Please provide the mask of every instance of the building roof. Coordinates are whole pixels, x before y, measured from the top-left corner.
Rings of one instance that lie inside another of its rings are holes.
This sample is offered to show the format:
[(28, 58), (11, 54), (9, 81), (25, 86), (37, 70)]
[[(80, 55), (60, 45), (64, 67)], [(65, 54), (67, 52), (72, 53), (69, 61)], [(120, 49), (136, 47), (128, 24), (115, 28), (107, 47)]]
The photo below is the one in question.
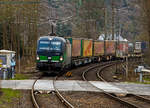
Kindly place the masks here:
[[(120, 35), (114, 34), (114, 40), (122, 41), (126, 41), (127, 43), (128, 40), (124, 38)], [(105, 34), (101, 34), (98, 39), (99, 40), (104, 40), (105, 36)], [(112, 40), (112, 34), (108, 34), (106, 38), (106, 40)]]
[(0, 53), (15, 53), (15, 51), (5, 50), (0, 50)]

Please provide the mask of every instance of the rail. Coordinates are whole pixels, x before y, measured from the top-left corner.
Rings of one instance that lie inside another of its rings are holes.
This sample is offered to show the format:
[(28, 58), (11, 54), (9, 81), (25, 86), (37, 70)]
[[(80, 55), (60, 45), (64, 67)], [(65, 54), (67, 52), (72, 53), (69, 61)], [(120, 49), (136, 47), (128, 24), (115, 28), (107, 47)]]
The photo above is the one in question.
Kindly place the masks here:
[(56, 89), (55, 83), (58, 77), (54, 77), (56, 78), (53, 80), (54, 91), (55, 90), (57, 96), (62, 103), (69, 108), (74, 108), (74, 106), (65, 99), (61, 94), (57, 88)]
[[(67, 107), (70, 108), (74, 108), (74, 106), (65, 99), (61, 94), (57, 88), (56, 89), (55, 83), (58, 77), (55, 77), (53, 81), (53, 84), (54, 90), (56, 94), (56, 95), (61, 102)], [(38, 79), (42, 78), (40, 77), (38, 78), (34, 81), (34, 82), (32, 86), (31, 94), (32, 102), (35, 108), (40, 108), (40, 107), (35, 97), (35, 93), (34, 92), (35, 90), (34, 89), (35, 85), (38, 80)]]
[(36, 100), (34, 92), (34, 90), (35, 92), (34, 87), (38, 79), (41, 79), (39, 78), (35, 80), (32, 86), (31, 94), (32, 102), (35, 108), (40, 108)]
[(93, 69), (98, 67), (101, 66), (100, 70), (99, 71), (103, 70), (104, 69), (113, 65), (114, 65), (115, 62), (110, 62), (106, 63), (94, 66), (89, 68), (82, 73), (82, 77), (84, 81), (88, 81), (86, 82), (88, 83), (101, 91), (106, 95), (115, 100), (118, 101), (123, 104), (129, 107), (134, 108), (139, 108), (137, 106), (133, 104), (123, 100), (117, 97), (112, 94), (105, 91), (104, 90), (97, 87), (87, 80), (85, 74), (86, 76), (86, 73)]
[[(134, 94), (127, 94), (128, 96), (131, 95), (130, 96), (138, 98), (140, 100), (144, 101), (148, 103), (150, 103), (150, 99), (145, 98), (145, 97)], [(106, 68), (110, 66), (111, 66), (113, 65), (108, 65), (106, 66), (105, 66), (98, 71), (97, 73), (97, 77), (103, 81), (104, 82), (109, 83), (100, 75), (100, 71), (101, 72)], [(114, 98), (117, 98), (117, 100), (120, 99), (118, 100), (126, 103), (124, 104), (129, 104), (135, 108), (140, 108), (140, 107), (136, 105), (121, 99), (115, 96)]]

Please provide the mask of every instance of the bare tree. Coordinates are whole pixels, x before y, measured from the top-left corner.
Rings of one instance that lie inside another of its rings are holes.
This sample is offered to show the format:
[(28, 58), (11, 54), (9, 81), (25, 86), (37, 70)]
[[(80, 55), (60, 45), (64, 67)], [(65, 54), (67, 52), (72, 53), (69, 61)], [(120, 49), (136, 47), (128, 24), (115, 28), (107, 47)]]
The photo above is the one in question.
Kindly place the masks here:
[(144, 18), (143, 16), (144, 20), (142, 20), (146, 23), (144, 24), (147, 30), (149, 39), (149, 49), (150, 47), (150, 0), (142, 0), (142, 6), (144, 14)]
[[(2, 37), (2, 45), (1, 49), (13, 50), (16, 51), (17, 65), (18, 68), (19, 66), (19, 64), (25, 62), (20, 62), (21, 59), (22, 61), (25, 57), (26, 58), (31, 61), (28, 63), (34, 63), (36, 53), (36, 46), (38, 31), (38, 20), (39, 14), (38, 12), (39, 8), (38, 8), (40, 4), (39, 5), (39, 0), (32, 0), (32, 2), (30, 2), (27, 0), (19, 0), (19, 2), (11, 0), (6, 0), (0, 4), (0, 15), (1, 13), (0, 22), (0, 27), (3, 29), (0, 29), (0, 37)], [(19, 70), (19, 68), (16, 69)]]

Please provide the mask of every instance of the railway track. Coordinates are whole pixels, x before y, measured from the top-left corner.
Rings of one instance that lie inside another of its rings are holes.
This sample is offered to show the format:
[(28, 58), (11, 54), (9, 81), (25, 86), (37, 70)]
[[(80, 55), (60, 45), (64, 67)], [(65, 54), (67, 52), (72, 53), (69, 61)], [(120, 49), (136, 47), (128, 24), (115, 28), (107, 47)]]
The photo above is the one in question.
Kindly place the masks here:
[[(118, 97), (114, 94), (106, 92), (103, 90), (99, 88), (98, 88), (91, 83), (90, 83), (88, 79), (87, 81), (87, 73), (90, 73), (88, 72), (96, 68), (99, 68), (97, 69), (96, 70), (96, 74), (95, 74), (97, 77), (97, 81), (98, 79), (107, 83), (109, 83), (102, 77), (101, 73), (103, 70), (115, 64), (117, 62), (106, 62), (90, 67), (82, 73), (82, 77), (85, 81), (101, 91), (106, 95), (110, 97), (112, 99), (119, 102), (124, 105), (130, 108), (148, 108), (146, 107), (140, 106), (139, 106), (133, 102), (128, 100), (139, 100), (143, 101), (139, 103), (144, 104), (146, 103), (146, 105), (144, 106), (147, 106), (147, 102), (148, 103), (150, 103), (150, 100), (144, 97), (132, 94), (127, 94), (127, 96), (123, 97)], [(56, 86), (56, 82), (58, 78), (59, 77), (55, 77), (53, 81), (53, 85), (55, 94), (62, 104), (63, 104), (67, 107), (70, 108), (74, 108), (74, 106), (67, 101), (59, 91)], [(37, 81), (37, 80), (41, 78), (38, 78), (38, 79), (37, 78), (33, 84), (31, 94), (33, 103), (35, 107), (36, 108), (40, 108), (40, 107), (35, 97), (36, 97), (34, 93), (35, 92), (34, 87)], [(132, 98), (132, 99), (129, 98), (133, 97)], [(136, 99), (133, 99), (134, 98)]]
[[(144, 97), (139, 95), (133, 94), (128, 94), (124, 97), (119, 98), (122, 99), (124, 101), (128, 102), (128, 103), (133, 105), (137, 108), (147, 108), (147, 106), (150, 106), (150, 99)], [(108, 67), (112, 65), (107, 65), (109, 66), (106, 66), (101, 69), (97, 72), (97, 77), (104, 82), (109, 83), (102, 77), (101, 72)], [(132, 100), (130, 101), (129, 101), (127, 100)], [(132, 99), (130, 99), (131, 97)], [(131, 101), (133, 100), (135, 101)]]
[[(58, 89), (57, 89), (55, 84), (58, 77), (56, 76), (53, 81), (53, 85), (55, 94), (62, 104), (63, 104), (68, 108), (74, 108), (74, 106), (67, 101), (61, 94)], [(35, 89), (34, 89), (36, 82), (40, 79), (42, 78), (40, 77), (38, 78), (34, 81), (34, 82), (32, 86), (31, 94), (32, 102), (35, 108), (40, 108), (40, 107), (35, 95)]]
[(32, 86), (31, 94), (32, 102), (35, 108), (40, 108), (38, 102), (36, 100), (34, 90), (35, 92), (34, 87), (38, 79), (41, 79), (39, 78), (41, 77), (37, 78), (34, 82)]
[(66, 107), (70, 108), (74, 108), (74, 106), (65, 99), (61, 94), (57, 88), (56, 89), (55, 83), (58, 77), (55, 77), (54, 81), (53, 79), (53, 84), (56, 94), (59, 99)]
[(109, 67), (115, 64), (114, 62), (108, 62), (110, 63), (106, 63), (91, 67), (86, 70), (82, 73), (82, 77), (84, 81), (87, 81), (87, 83), (88, 83), (101, 91), (106, 95), (115, 100), (126, 106), (130, 108), (142, 108), (132, 103), (120, 98), (113, 94), (107, 92), (95, 86), (90, 82), (88, 81), (90, 80), (87, 80), (86, 75), (88, 72), (95, 68), (101, 67), (100, 68), (99, 70), (96, 74), (96, 76), (101, 80), (105, 82), (107, 82), (107, 81), (103, 79), (100, 75), (100, 72), (108, 67)]

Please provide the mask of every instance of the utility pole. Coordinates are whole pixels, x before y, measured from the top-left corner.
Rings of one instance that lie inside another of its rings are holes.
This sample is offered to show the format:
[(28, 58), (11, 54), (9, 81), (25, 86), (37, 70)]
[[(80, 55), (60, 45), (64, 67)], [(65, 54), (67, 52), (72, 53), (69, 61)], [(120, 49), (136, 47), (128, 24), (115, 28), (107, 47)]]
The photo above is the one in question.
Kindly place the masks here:
[[(116, 23), (117, 22), (116, 26), (117, 24), (116, 37), (116, 57), (120, 57), (121, 56), (119, 51), (119, 47), (118, 47), (120, 43), (119, 44), (120, 37), (119, 39), (120, 35), (119, 31), (120, 29), (120, 21), (119, 14), (119, 10), (118, 8), (116, 13), (118, 14), (116, 19), (117, 19)], [(118, 71), (118, 67), (116, 63), (116, 74)]]
[(114, 40), (114, 31), (115, 27), (114, 22), (115, 13), (114, 6), (115, 2), (116, 1), (112, 0), (112, 40)]
[(126, 80), (128, 77), (128, 54), (126, 57)]
[(104, 29), (105, 35), (104, 40), (106, 40), (107, 36), (107, 9), (105, 5), (104, 10), (104, 16), (105, 22)]
[[(106, 51), (106, 44), (107, 32), (107, 8), (105, 4), (105, 0), (104, 3), (104, 20), (105, 18), (104, 30), (105, 34), (104, 39), (104, 54)], [(106, 54), (105, 53), (105, 55), (106, 55)]]

